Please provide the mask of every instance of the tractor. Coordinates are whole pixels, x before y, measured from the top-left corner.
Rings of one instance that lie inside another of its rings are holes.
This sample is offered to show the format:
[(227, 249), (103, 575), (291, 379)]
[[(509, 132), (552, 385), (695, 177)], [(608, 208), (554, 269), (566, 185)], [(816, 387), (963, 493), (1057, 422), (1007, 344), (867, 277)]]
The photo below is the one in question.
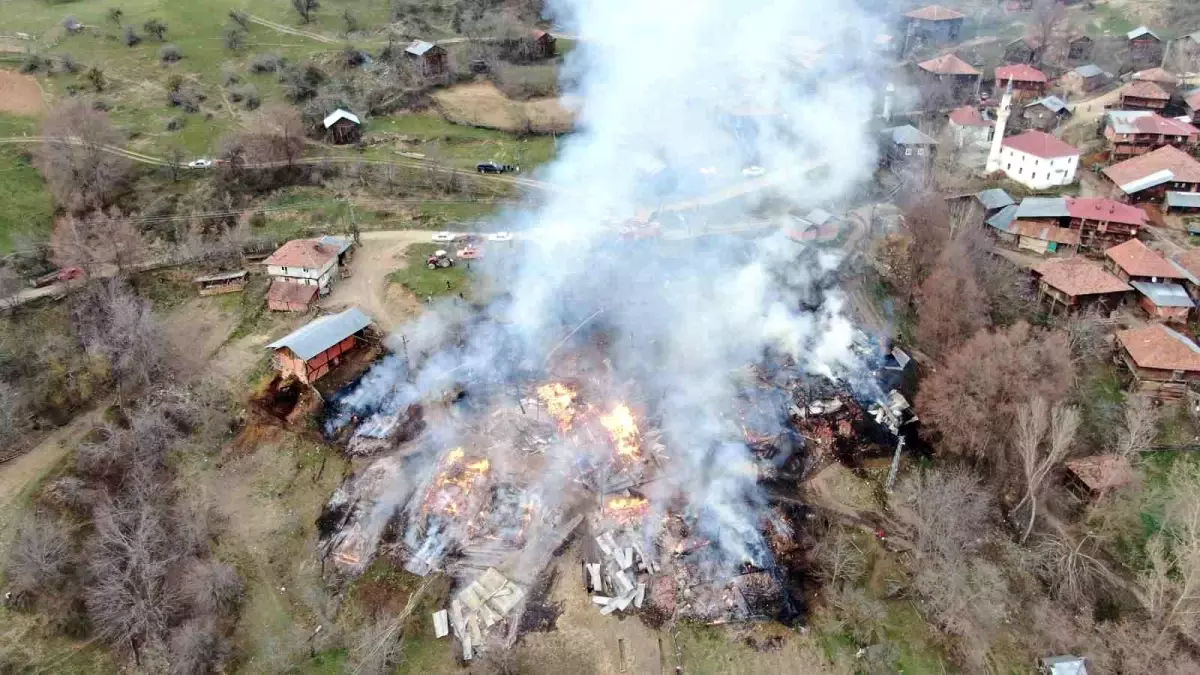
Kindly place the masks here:
[(427, 262), (428, 269), (433, 270), (439, 268), (448, 268), (454, 266), (454, 261), (445, 250), (436, 250), (434, 254), (428, 257)]

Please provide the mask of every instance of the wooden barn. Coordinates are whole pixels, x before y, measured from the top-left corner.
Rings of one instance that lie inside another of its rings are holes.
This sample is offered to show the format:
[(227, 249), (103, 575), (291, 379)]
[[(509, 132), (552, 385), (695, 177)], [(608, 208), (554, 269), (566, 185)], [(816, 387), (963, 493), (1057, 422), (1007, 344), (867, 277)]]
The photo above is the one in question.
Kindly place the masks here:
[(266, 346), (275, 354), (275, 366), (283, 375), (293, 375), (303, 382), (311, 384), (327, 374), (340, 363), (343, 357), (360, 346), (371, 323), (370, 318), (357, 308), (351, 308), (341, 313), (322, 317), (311, 322), (294, 332)]
[(1049, 311), (1052, 315), (1058, 311), (1070, 312), (1077, 309), (1098, 306), (1104, 310), (1113, 310), (1132, 290), (1131, 286), (1104, 270), (1100, 264), (1082, 257), (1064, 259), (1051, 259), (1037, 266), (1033, 271), (1038, 283), (1039, 297), (1049, 303)]
[(906, 54), (919, 49), (926, 45), (948, 43), (957, 40), (966, 17), (964, 13), (939, 5), (930, 5), (913, 10), (905, 14), (905, 39), (902, 53)]
[(1164, 109), (1170, 100), (1171, 96), (1160, 84), (1147, 80), (1133, 80), (1122, 88), (1119, 95), (1119, 108), (1123, 110), (1141, 110), (1160, 111)]
[(1186, 396), (1189, 384), (1200, 382), (1200, 348), (1186, 336), (1162, 324), (1154, 324), (1149, 326), (1116, 332), (1116, 337), (1121, 349), (1121, 358), (1136, 378), (1139, 391), (1159, 399), (1180, 400)]
[(1129, 52), (1129, 61), (1137, 68), (1146, 68), (1159, 66), (1163, 60), (1164, 52), (1164, 44), (1162, 40), (1156, 33), (1145, 26), (1140, 26), (1126, 33), (1127, 44)]
[(338, 109), (324, 118), (323, 123), (327, 135), (337, 144), (357, 143), (361, 138), (361, 122), (358, 116), (343, 109)]
[(449, 69), (448, 56), (445, 49), (433, 43), (419, 40), (414, 40), (405, 50), (405, 55), (413, 62), (418, 73), (426, 77), (436, 77), (445, 74)]
[(534, 57), (540, 59), (553, 58), (556, 54), (556, 39), (551, 33), (541, 30), (535, 30), (532, 34), (534, 49)]
[(240, 292), (245, 288), (248, 278), (248, 272), (244, 270), (226, 272), (203, 276), (193, 279), (193, 283), (196, 284), (199, 295), (205, 296), (236, 292)]

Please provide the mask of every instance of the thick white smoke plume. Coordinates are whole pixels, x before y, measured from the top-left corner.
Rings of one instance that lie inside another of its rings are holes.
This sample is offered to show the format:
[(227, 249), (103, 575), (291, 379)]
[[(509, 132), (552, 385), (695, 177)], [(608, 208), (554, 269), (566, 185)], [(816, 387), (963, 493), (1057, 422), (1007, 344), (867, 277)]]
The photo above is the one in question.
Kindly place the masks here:
[[(853, 329), (843, 313), (843, 298), (827, 281), (837, 256), (816, 254), (778, 233), (795, 213), (845, 203), (874, 167), (875, 150), (865, 125), (876, 106), (867, 79), (872, 71), (870, 51), (878, 26), (844, 0), (556, 0), (552, 8), (559, 23), (581, 38), (566, 63), (580, 112), (578, 132), (562, 139), (557, 159), (538, 177), (554, 186), (535, 206), (505, 214), (495, 228), (525, 232), (529, 243), (488, 272), (507, 294), (477, 317), (461, 316), (461, 305), (440, 307), (413, 326), (388, 328), (405, 335), (414, 375), (399, 356), (387, 358), (343, 404), (342, 420), (380, 410), (388, 415), (420, 397), (436, 396), (454, 384), (468, 389), (480, 382), (537, 381), (549, 355), (582, 323), (575, 340), (603, 330), (614, 382), (630, 383), (659, 421), (670, 462), (646, 491), (658, 511), (683, 509), (722, 561), (765, 563), (761, 535), (766, 509), (749, 450), (727, 414), (739, 391), (739, 374), (766, 355), (786, 355), (813, 375), (844, 375), (860, 367), (851, 348)], [(662, 226), (662, 237), (627, 242), (617, 235), (622, 224), (649, 211)], [(753, 230), (760, 237), (696, 235), (720, 230)], [(550, 470), (542, 478), (551, 496), (564, 478)], [(433, 429), (452, 448), (454, 430)]]

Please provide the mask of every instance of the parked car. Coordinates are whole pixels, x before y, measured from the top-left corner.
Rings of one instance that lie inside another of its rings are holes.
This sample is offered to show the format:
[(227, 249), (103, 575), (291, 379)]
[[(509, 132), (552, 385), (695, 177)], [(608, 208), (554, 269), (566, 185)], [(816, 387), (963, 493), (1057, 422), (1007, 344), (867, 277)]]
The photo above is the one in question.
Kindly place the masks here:
[(488, 241), (495, 242), (509, 242), (514, 239), (513, 234), (509, 232), (502, 231), (488, 234)]
[(455, 241), (458, 237), (456, 233), (445, 231), (437, 232), (432, 235), (432, 241), (440, 243), (446, 243)]
[(485, 162), (477, 165), (477, 171), (481, 174), (500, 174), (512, 172), (516, 173), (520, 171), (519, 167), (513, 165), (494, 162)]
[(205, 158), (200, 158), (187, 163), (187, 167), (193, 169), (206, 169), (211, 168), (214, 164), (213, 160)]

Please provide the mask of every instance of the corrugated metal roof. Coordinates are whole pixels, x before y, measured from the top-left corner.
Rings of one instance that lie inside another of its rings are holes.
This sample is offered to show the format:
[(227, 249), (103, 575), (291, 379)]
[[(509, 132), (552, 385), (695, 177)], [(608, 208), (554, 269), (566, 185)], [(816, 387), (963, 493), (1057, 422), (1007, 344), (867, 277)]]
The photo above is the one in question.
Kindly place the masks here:
[(1147, 35), (1154, 37), (1157, 41), (1162, 39), (1152, 30), (1145, 26), (1140, 26), (1127, 33), (1127, 39), (1131, 40)]
[(1017, 212), (1017, 205), (1011, 205), (1005, 207), (1000, 211), (986, 221), (987, 225), (1009, 233), (1012, 223), (1016, 220)]
[(1015, 217), (1024, 219), (1037, 218), (1064, 218), (1070, 215), (1066, 199), (1062, 197), (1027, 197), (1020, 203)]
[(1200, 208), (1200, 193), (1175, 191), (1169, 191), (1166, 195), (1166, 203), (1168, 207), (1196, 208)]
[(248, 272), (244, 270), (237, 271), (217, 273), (210, 275), (193, 278), (193, 282), (200, 283), (233, 280), (247, 276)]
[(977, 200), (988, 210), (1000, 209), (1007, 206), (1015, 204), (1015, 200), (1004, 190), (1000, 188), (992, 188), (981, 192), (976, 195)]
[(355, 306), (338, 314), (323, 317), (313, 321), (281, 339), (268, 345), (267, 349), (276, 350), (287, 347), (301, 359), (308, 360), (370, 325), (371, 319)]
[(824, 224), (833, 218), (833, 214), (819, 208), (815, 208), (805, 215), (804, 219), (814, 224), (819, 226)]
[(900, 145), (936, 145), (937, 141), (911, 125), (905, 125), (883, 129), (881, 132), (889, 137), (893, 143)]
[(420, 40), (414, 40), (405, 50), (404, 52), (418, 56), (423, 55), (436, 46), (434, 43), (432, 43)]
[(351, 247), (352, 241), (348, 238), (331, 235), (323, 235), (317, 240), (320, 244), (336, 248), (338, 255), (342, 254)]
[(1101, 68), (1093, 64), (1088, 64), (1086, 65), (1080, 66), (1074, 69), (1074, 71), (1081, 76), (1087, 78), (1098, 76), (1103, 74), (1104, 72)]
[(357, 125), (361, 123), (359, 118), (354, 114), (340, 108), (324, 118), (323, 122), (323, 126), (327, 129), (340, 120), (345, 119), (350, 121)]
[(1140, 179), (1119, 185), (1120, 189), (1127, 194), (1131, 194), (1169, 182), (1174, 179), (1174, 172), (1169, 169), (1165, 169), (1160, 171), (1155, 172)]
[(1024, 107), (1028, 108), (1034, 106), (1041, 105), (1056, 113), (1060, 113), (1065, 111), (1069, 112), (1070, 108), (1068, 104), (1060, 98), (1054, 95), (1050, 95), (1029, 103)]
[(1134, 281), (1130, 284), (1141, 293), (1146, 296), (1156, 305), (1160, 307), (1184, 307), (1191, 308), (1196, 306), (1182, 285), (1172, 283), (1155, 283), (1139, 281)]

